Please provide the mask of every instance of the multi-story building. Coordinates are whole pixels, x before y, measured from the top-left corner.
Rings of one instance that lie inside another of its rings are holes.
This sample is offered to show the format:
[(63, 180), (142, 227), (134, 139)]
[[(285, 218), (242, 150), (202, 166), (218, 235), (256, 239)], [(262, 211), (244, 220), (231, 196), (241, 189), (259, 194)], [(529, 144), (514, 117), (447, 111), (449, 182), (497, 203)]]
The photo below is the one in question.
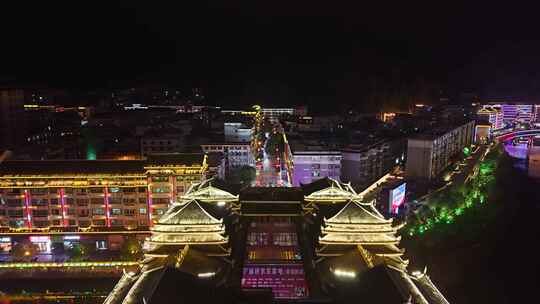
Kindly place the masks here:
[(538, 138), (531, 138), (531, 140), (528, 146), (528, 152), (527, 156), (528, 160), (528, 169), (527, 171), (529, 176), (536, 179), (540, 178), (540, 139)]
[(207, 169), (206, 157), (201, 154), (166, 154), (151, 156), (147, 160), (105, 161), (61, 160), (57, 161), (4, 161), (0, 166), (0, 226), (15, 229), (43, 228), (56, 227), (60, 228), (73, 227), (87, 228), (92, 227), (123, 227), (129, 229), (151, 226), (152, 222), (163, 214), (170, 204), (185, 192), (193, 182), (197, 182), (203, 178)]
[(475, 127), (474, 138), (474, 143), (479, 144), (484, 144), (489, 143), (492, 137), (492, 128), (491, 124), (479, 123), (477, 123)]
[(350, 182), (356, 186), (362, 186), (367, 185), (375, 181), (389, 172), (404, 159), (405, 146), (403, 140), (395, 140), (391, 141), (385, 140), (369, 145), (352, 145), (341, 151), (342, 155), (341, 168), (341, 181)]
[(183, 142), (180, 135), (176, 134), (165, 134), (158, 136), (146, 136), (141, 139), (141, 155), (144, 156), (157, 153), (165, 153), (180, 152)]
[(513, 124), (517, 122), (525, 123), (529, 123), (534, 120), (536, 114), (535, 112), (536, 108), (533, 104), (529, 104), (521, 103), (515, 102), (517, 103), (491, 103), (482, 107), (485, 108), (500, 108), (503, 116), (503, 124)]
[(452, 128), (446, 128), (435, 130), (429, 133), (419, 135), (408, 139), (406, 171), (406, 175), (411, 178), (430, 180), (438, 176), (450, 163), (452, 157), (461, 152), (463, 148), (471, 145), (473, 138), (475, 121), (470, 121), (466, 123)]
[(477, 112), (477, 117), (490, 123), (492, 128), (492, 130), (496, 130), (500, 129), (504, 127), (503, 122), (503, 113), (500, 108), (494, 107), (484, 107)]
[(341, 170), (341, 152), (337, 151), (315, 151), (305, 150), (303, 151), (293, 151), (293, 161), (294, 165), (293, 176), (293, 186), (299, 186), (302, 184), (308, 184), (316, 180), (327, 177), (337, 180), (340, 180)]
[(293, 108), (262, 108), (261, 111), (264, 116), (269, 120), (274, 122), (279, 120), (279, 118), (285, 115), (294, 115), (295, 113), (295, 109)]
[(540, 105), (536, 104), (533, 106), (534, 108), (533, 123), (538, 124), (540, 121)]
[(26, 139), (24, 112), (24, 103), (27, 96), (26, 90), (16, 89), (0, 89), (0, 150), (5, 149), (12, 149), (23, 143)]
[(225, 161), (225, 169), (228, 170), (244, 166), (255, 166), (255, 160), (250, 148), (250, 143), (223, 143), (221, 144), (201, 144), (202, 151), (206, 153), (218, 152), (222, 153)]
[(226, 142), (250, 142), (252, 135), (252, 129), (248, 127), (242, 123), (234, 122), (224, 122), (224, 136)]

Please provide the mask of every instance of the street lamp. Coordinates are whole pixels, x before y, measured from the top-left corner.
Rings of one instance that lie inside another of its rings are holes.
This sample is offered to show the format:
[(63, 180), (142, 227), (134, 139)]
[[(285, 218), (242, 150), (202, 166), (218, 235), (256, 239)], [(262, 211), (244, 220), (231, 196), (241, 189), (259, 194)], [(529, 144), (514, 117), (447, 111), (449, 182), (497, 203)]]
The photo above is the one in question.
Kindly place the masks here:
[(344, 270), (340, 269), (336, 269), (332, 272), (338, 277), (347, 278), (351, 279), (356, 277), (356, 273), (353, 271)]
[(215, 276), (216, 273), (214, 272), (208, 272), (204, 273), (199, 273), (197, 274), (198, 278), (209, 278)]

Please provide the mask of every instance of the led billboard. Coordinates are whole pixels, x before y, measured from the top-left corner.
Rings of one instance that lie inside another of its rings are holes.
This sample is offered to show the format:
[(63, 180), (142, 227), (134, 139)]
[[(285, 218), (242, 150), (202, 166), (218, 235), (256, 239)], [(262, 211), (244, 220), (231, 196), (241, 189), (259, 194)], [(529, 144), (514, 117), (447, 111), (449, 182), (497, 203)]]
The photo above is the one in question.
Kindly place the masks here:
[(405, 202), (406, 187), (406, 183), (402, 183), (402, 184), (392, 190), (390, 190), (389, 197), (389, 212), (392, 214), (397, 214), (401, 205)]

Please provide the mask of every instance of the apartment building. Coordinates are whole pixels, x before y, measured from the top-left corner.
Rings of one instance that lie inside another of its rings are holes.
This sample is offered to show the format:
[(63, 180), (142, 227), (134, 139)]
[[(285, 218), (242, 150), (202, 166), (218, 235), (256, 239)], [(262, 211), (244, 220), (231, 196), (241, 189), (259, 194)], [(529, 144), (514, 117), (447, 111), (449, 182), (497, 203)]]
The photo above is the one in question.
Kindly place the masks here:
[(407, 153), (406, 172), (407, 177), (411, 178), (431, 180), (436, 177), (450, 164), (451, 158), (461, 152), (463, 148), (471, 145), (473, 139), (475, 122), (470, 121), (455, 127), (450, 127), (434, 130), (429, 133), (419, 135), (408, 139)]
[(148, 227), (163, 214), (171, 203), (184, 193), (193, 182), (199, 182), (205, 175), (207, 168), (206, 157), (202, 154), (163, 154), (152, 156), (145, 160), (127, 160), (123, 161), (101, 160), (5, 161), (0, 164), (0, 227), (6, 227), (11, 229), (89, 227), (122, 227), (126, 229), (134, 229), (138, 227)]
[(503, 120), (504, 115), (500, 108), (496, 107), (485, 107), (481, 109), (477, 112), (478, 119), (479, 118), (489, 122), (491, 125), (492, 130), (496, 130), (500, 129), (504, 127)]
[(222, 153), (225, 160), (225, 169), (228, 170), (239, 167), (244, 166), (255, 166), (255, 160), (253, 154), (251, 153), (250, 142), (246, 143), (229, 143), (207, 144), (202, 144), (201, 147), (204, 153), (208, 153), (217, 152)]
[(403, 140), (399, 139), (397, 140), (383, 140), (367, 145), (351, 145), (341, 151), (342, 155), (342, 159), (341, 164), (342, 168), (341, 173), (341, 180), (345, 182), (350, 182), (356, 186), (363, 186), (371, 184), (381, 177), (388, 173), (397, 165), (403, 161), (405, 149), (405, 145)]
[(328, 177), (336, 180), (340, 180), (341, 170), (341, 158), (342, 160), (341, 152), (337, 151), (321, 151), (323, 150), (316, 151), (306, 150), (304, 151), (293, 151), (293, 161), (294, 165), (293, 176), (293, 186), (299, 186), (302, 184), (308, 184), (321, 178)]

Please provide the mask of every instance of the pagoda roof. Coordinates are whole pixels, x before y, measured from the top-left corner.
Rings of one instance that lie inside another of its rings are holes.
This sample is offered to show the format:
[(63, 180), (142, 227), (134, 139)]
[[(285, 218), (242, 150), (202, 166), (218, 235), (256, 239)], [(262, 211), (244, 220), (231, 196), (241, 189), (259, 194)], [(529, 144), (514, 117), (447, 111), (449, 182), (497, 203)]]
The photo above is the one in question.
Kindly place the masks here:
[(354, 201), (349, 201), (338, 213), (329, 219), (325, 219), (325, 224), (350, 224), (354, 225), (363, 224), (388, 224), (392, 223), (392, 219), (385, 219), (375, 208), (373, 204), (369, 203), (365, 204)]
[(193, 184), (188, 190), (181, 198), (189, 200), (195, 199), (200, 201), (209, 202), (217, 202), (221, 201), (225, 202), (238, 201), (238, 195), (234, 195), (226, 191), (216, 187), (212, 186), (212, 179), (206, 180), (199, 183)]
[(356, 192), (350, 186), (346, 184), (342, 185), (336, 181), (332, 183), (330, 187), (316, 191), (305, 197), (305, 201), (324, 202), (339, 202), (348, 201), (356, 198), (357, 196)]
[(385, 219), (374, 207), (371, 203), (364, 204), (356, 201), (349, 201), (339, 212), (329, 219), (324, 219), (324, 224), (321, 230), (323, 236), (319, 238), (319, 244), (324, 245), (397, 245), (400, 241), (401, 237), (395, 235), (399, 227), (392, 227), (392, 220)]
[(307, 197), (311, 196), (311, 195), (323, 190), (331, 188), (336, 188), (342, 190), (346, 193), (350, 194), (354, 196), (358, 194), (356, 192), (349, 183), (342, 183), (335, 179), (330, 178), (326, 177), (321, 179), (320, 179), (309, 184), (301, 185), (303, 192), (307, 194)]
[(159, 219), (157, 225), (211, 225), (222, 224), (222, 219), (218, 220), (211, 215), (205, 210), (201, 206), (196, 200), (192, 200), (182, 204), (175, 204), (169, 208), (167, 212)]
[(247, 201), (251, 202), (302, 202), (304, 199), (303, 193), (301, 188), (297, 187), (249, 187), (244, 189), (240, 193), (240, 199), (243, 203)]
[(158, 233), (152, 236), (149, 240), (150, 243), (155, 244), (160, 244), (164, 245), (171, 244), (179, 245), (198, 244), (207, 244), (205, 245), (214, 244), (216, 245), (228, 243), (228, 238), (223, 236), (218, 232), (216, 233)]
[(333, 232), (329, 233), (326, 231), (322, 232), (327, 234), (319, 239), (319, 244), (385, 244), (396, 244), (400, 242), (400, 238), (389, 234), (376, 234), (354, 233), (349, 233)]
[(222, 219), (219, 220), (210, 215), (196, 200), (192, 200), (183, 204), (174, 204), (158, 222), (155, 226), (151, 228), (152, 236), (148, 239), (149, 244), (158, 245), (175, 245), (198, 244), (227, 244), (228, 238), (224, 236), (225, 230)]

